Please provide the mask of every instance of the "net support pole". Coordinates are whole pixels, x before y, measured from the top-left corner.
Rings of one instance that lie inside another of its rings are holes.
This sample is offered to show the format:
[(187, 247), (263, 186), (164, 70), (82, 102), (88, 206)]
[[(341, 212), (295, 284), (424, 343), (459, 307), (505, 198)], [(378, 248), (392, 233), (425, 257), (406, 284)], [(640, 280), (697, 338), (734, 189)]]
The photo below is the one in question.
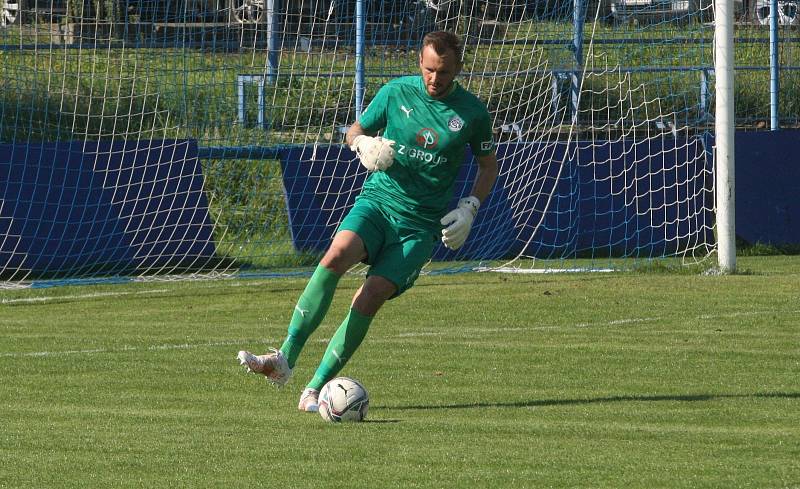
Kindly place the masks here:
[(365, 17), (364, 0), (356, 0), (356, 33), (355, 60), (356, 64), (355, 83), (355, 101), (356, 121), (363, 111), (363, 105), (365, 89), (365, 69), (364, 56), (365, 34)]
[(573, 43), (572, 47), (575, 61), (575, 69), (571, 75), (571, 98), (572, 118), (574, 124), (577, 120), (578, 112), (579, 95), (581, 83), (583, 60), (582, 46), (583, 46), (585, 18), (585, 0), (574, 0), (573, 5)]
[(277, 13), (276, 3), (280, 0), (267, 0), (266, 5), (266, 19), (268, 60), (267, 67), (267, 83), (270, 85), (275, 85), (277, 79), (280, 41), (279, 40), (279, 30), (277, 24)]
[(725, 273), (736, 272), (735, 223), (735, 175), (734, 138), (734, 79), (733, 0), (716, 0), (715, 5), (715, 53), (714, 60), (716, 80), (715, 158), (717, 227), (718, 251), (718, 264), (721, 271)]
[(779, 58), (778, 53), (779, 41), (778, 22), (779, 10), (778, 0), (771, 0), (770, 7), (770, 16), (769, 20), (770, 32), (770, 114), (770, 126), (771, 130), (775, 131), (779, 129), (779, 112), (778, 108), (779, 100)]

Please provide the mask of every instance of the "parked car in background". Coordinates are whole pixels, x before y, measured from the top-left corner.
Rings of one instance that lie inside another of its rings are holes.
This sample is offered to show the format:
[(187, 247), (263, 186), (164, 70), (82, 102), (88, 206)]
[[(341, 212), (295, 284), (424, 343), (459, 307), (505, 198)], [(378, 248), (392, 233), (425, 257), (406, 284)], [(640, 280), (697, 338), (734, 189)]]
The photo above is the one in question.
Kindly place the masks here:
[[(608, 0), (608, 9), (610, 17), (617, 21), (627, 21), (631, 20), (638, 21), (684, 20), (697, 19), (704, 22), (713, 21), (713, 11), (712, 0)], [(734, 15), (739, 19), (745, 12), (743, 0), (734, 0)]]
[(86, 19), (93, 19), (98, 16), (97, 7), (102, 6), (101, 18), (113, 17), (116, 21), (163, 22), (171, 23), (202, 22), (255, 23), (263, 21), (267, 0), (116, 0), (112, 2), (99, 2), (91, 0), (0, 0), (0, 28), (16, 24), (26, 24), (34, 22), (57, 22), (67, 14), (68, 1), (71, 5), (72, 15)]
[[(260, 23), (265, 21), (265, 14), (268, 0), (117, 0), (113, 3), (91, 0), (0, 0), (0, 29), (10, 25), (36, 22), (57, 22), (67, 14), (67, 3), (80, 6), (82, 18), (96, 18), (96, 5), (114, 5), (113, 15), (120, 21), (177, 23), (206, 22), (237, 23)], [(368, 22), (388, 22), (400, 24), (420, 24), (422, 18), (448, 18), (457, 11), (476, 17), (518, 20), (523, 17), (568, 20), (572, 18), (575, 0), (535, 0), (521, 1), (514, 7), (507, 6), (500, 8), (489, 0), (404, 0), (388, 2), (365, 0)], [(667, 20), (696, 19), (706, 22), (713, 20), (712, 0), (585, 0), (587, 8), (587, 18), (610, 22), (655, 22)], [(290, 16), (303, 16), (328, 18), (332, 15), (341, 19), (352, 19), (355, 9), (355, 0), (281, 0), (280, 8)], [(737, 20), (765, 25), (769, 23), (770, 0), (733, 0)], [(779, 24), (784, 25), (800, 25), (800, 0), (778, 0)]]
[[(800, 0), (778, 0), (778, 21), (779, 25), (800, 25), (800, 12), (798, 12), (800, 5)], [(754, 21), (762, 25), (768, 25), (770, 21), (771, 5), (771, 0), (756, 0), (752, 17)]]
[(23, 0), (0, 0), (0, 28), (19, 23), (22, 21), (21, 16), (22, 16), (20, 2)]

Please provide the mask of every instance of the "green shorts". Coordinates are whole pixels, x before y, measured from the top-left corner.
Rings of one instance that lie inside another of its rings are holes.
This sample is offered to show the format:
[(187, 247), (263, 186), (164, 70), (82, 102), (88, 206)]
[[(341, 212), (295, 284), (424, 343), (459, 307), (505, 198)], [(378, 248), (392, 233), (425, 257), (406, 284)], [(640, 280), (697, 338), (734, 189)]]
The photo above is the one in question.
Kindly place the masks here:
[(431, 232), (407, 225), (384, 212), (378, 205), (365, 199), (358, 199), (339, 226), (337, 231), (348, 230), (358, 235), (363, 242), (367, 253), (366, 264), (370, 265), (367, 276), (376, 275), (391, 281), (397, 288), (393, 299), (412, 287), (422, 268), (430, 260), (437, 239)]

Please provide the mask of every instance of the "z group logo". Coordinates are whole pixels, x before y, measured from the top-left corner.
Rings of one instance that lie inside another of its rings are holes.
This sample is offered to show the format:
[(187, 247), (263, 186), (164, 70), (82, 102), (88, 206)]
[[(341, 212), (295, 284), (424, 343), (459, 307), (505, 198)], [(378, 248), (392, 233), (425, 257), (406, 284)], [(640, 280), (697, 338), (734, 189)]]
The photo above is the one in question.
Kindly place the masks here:
[(436, 147), (438, 143), (439, 137), (438, 133), (434, 130), (430, 128), (422, 128), (416, 135), (416, 141), (418, 145), (426, 149), (432, 149)]

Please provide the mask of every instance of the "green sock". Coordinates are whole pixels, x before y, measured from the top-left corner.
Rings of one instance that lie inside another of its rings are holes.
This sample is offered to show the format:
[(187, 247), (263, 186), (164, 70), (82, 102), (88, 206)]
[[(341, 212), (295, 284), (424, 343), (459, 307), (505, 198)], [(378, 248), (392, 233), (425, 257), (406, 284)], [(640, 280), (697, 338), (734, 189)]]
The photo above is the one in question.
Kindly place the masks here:
[(343, 368), (359, 346), (366, 335), (373, 317), (364, 315), (351, 308), (349, 313), (330, 341), (322, 360), (313, 378), (306, 387), (319, 390), (326, 382), (335, 377), (338, 372)]
[(318, 265), (298, 301), (293, 313), (288, 329), (288, 335), (280, 349), (286, 358), (290, 368), (293, 368), (300, 353), (309, 337), (317, 328), (322, 321), (332, 301), (340, 276), (321, 265)]

